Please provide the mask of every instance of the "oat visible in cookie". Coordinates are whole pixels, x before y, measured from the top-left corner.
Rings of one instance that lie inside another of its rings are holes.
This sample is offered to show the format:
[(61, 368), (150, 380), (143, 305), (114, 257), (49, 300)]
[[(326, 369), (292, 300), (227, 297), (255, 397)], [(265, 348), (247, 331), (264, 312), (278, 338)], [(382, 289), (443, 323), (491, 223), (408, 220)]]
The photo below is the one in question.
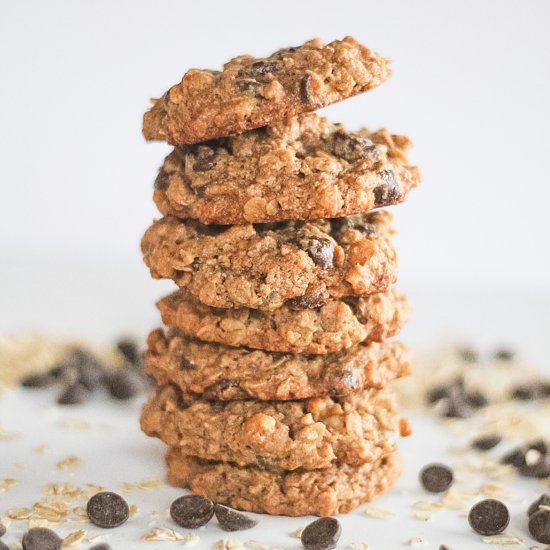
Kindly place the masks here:
[(365, 295), (386, 291), (396, 278), (397, 256), (389, 238), (393, 233), (391, 213), (378, 211), (369, 214), (308, 222), (291, 221), (272, 224), (229, 226), (207, 226), (192, 220), (185, 221), (170, 217), (155, 222), (146, 232), (142, 241), (144, 260), (155, 278), (170, 278), (205, 304), (222, 308), (250, 307), (255, 309), (272, 310), (287, 304), (296, 309), (319, 307), (330, 298)]
[(187, 393), (210, 400), (254, 399), (267, 400), (303, 399), (312, 397), (343, 396), (372, 387), (380, 389), (389, 381), (409, 374), (411, 369), (411, 358), (406, 346), (397, 342), (359, 344), (343, 351), (325, 355), (282, 354), (205, 342), (190, 338), (177, 329), (169, 331), (166, 335), (160, 329), (150, 333), (145, 360), (145, 369), (160, 385), (174, 383)]
[(280, 121), (276, 125), (195, 145), (179, 146), (166, 158), (155, 183), (154, 199), (161, 213), (182, 218), (194, 218), (206, 224), (245, 224), (299, 219), (308, 220), (339, 217), (368, 212), (374, 208), (392, 205), (403, 201), (410, 190), (419, 184), (419, 170), (408, 163), (406, 153), (411, 144), (408, 137), (390, 134), (386, 129), (372, 133), (365, 129), (349, 133), (339, 124), (333, 124), (313, 113)]
[(236, 400), (223, 403), (202, 400), (190, 399), (174, 386), (160, 386), (142, 410), (141, 429), (149, 436), (158, 437), (169, 446), (179, 448), (183, 454), (209, 460), (231, 462), (238, 465), (287, 470), (328, 468), (335, 463), (356, 465), (377, 461), (393, 450), (390, 434), (399, 431), (399, 419), (394, 398), (385, 391), (369, 390), (344, 398), (316, 398), (294, 401), (272, 401)]
[(409, 308), (407, 298), (393, 289), (387, 292), (360, 298), (348, 298), (344, 300), (330, 300), (323, 306), (313, 309), (295, 310), (287, 305), (270, 312), (246, 308), (234, 309), (220, 309), (206, 306), (184, 291), (179, 291), (160, 300), (157, 304), (164, 323), (171, 328), (177, 328), (187, 335), (209, 342), (215, 342), (231, 346), (245, 346), (251, 348), (279, 352), (323, 354), (340, 351), (362, 342), (380, 342), (398, 333), (405, 322)]
[(338, 464), (323, 470), (287, 472), (274, 472), (269, 470), (250, 467), (239, 467), (229, 463), (206, 461), (186, 456), (177, 448), (171, 448), (167, 453), (168, 479), (172, 485), (189, 487), (192, 492), (206, 496), (215, 502), (224, 504), (241, 510), (280, 515), (299, 516), (312, 514), (326, 516), (349, 512), (361, 504), (372, 500), (389, 489), (400, 472), (401, 468), (400, 460), (394, 452), (384, 457), (377, 462), (356, 466)]
[[(249, 55), (236, 57), (224, 65), (223, 71), (191, 69), (183, 77), (180, 83), (171, 87), (143, 117), (143, 133), (147, 140), (164, 140), (174, 144), (187, 144), (222, 137), (267, 125), (271, 125), (287, 116), (312, 111), (368, 90), (382, 83), (390, 74), (388, 60), (366, 48), (350, 36), (325, 44), (317, 38), (300, 46), (281, 49), (266, 58), (255, 58)], [(201, 163), (208, 167), (209, 160), (207, 155)]]

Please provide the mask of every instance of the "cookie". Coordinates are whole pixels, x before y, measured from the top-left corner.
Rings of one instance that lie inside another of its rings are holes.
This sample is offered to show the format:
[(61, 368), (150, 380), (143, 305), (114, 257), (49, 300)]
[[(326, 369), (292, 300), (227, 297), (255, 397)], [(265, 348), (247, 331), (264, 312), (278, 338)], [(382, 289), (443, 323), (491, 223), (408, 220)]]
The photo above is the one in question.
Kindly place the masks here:
[(384, 210), (345, 218), (307, 222), (293, 221), (269, 224), (230, 226), (206, 226), (194, 220), (180, 220), (170, 217), (155, 222), (146, 232), (142, 240), (144, 260), (154, 278), (170, 278), (205, 304), (221, 308), (235, 308), (246, 307), (265, 310), (274, 310), (286, 304), (296, 309), (318, 307), (330, 298), (365, 295), (385, 291), (396, 280), (397, 258), (389, 237), (393, 234), (392, 215)]
[(360, 298), (348, 298), (344, 300), (331, 300), (319, 308), (295, 310), (287, 305), (270, 312), (247, 308), (233, 309), (212, 308), (201, 303), (190, 294), (180, 290), (159, 300), (157, 304), (164, 324), (172, 328), (177, 328), (187, 335), (209, 342), (215, 342), (231, 346), (240, 346), (278, 352), (324, 354), (343, 350), (361, 342), (380, 342), (398, 333), (406, 321), (409, 305), (406, 297), (392, 288), (387, 292)]
[(286, 116), (309, 112), (368, 90), (382, 83), (390, 74), (388, 60), (371, 51), (351, 37), (325, 44), (318, 39), (307, 42), (301, 46), (281, 49), (266, 58), (255, 58), (249, 55), (238, 56), (225, 64), (222, 71), (191, 69), (183, 77), (180, 83), (173, 86), (159, 99), (154, 101), (153, 107), (143, 116), (143, 134), (147, 140), (164, 140), (174, 144), (189, 144), (229, 135), (272, 124)]
[(167, 452), (168, 479), (171, 484), (180, 487), (189, 487), (193, 493), (205, 496), (216, 502), (246, 511), (279, 515), (296, 516), (311, 515), (328, 516), (349, 512), (361, 504), (372, 500), (389, 489), (401, 471), (401, 462), (397, 454), (393, 452), (374, 463), (369, 463), (357, 466), (339, 464), (323, 470), (284, 472), (276, 472), (265, 469), (238, 466), (228, 463), (207, 461), (183, 455), (179, 449), (173, 448)]
[(341, 398), (313, 398), (305, 400), (279, 401), (239, 400), (220, 402), (189, 398), (174, 386), (161, 386), (152, 395), (142, 411), (141, 428), (147, 435), (159, 438), (170, 447), (179, 447), (184, 454), (204, 459), (234, 463), (238, 465), (287, 470), (328, 468), (335, 462), (356, 465), (375, 461), (392, 450), (390, 433), (398, 431), (399, 421), (394, 398), (386, 392), (372, 389)]
[(341, 126), (311, 113), (279, 121), (276, 125), (200, 144), (179, 146), (166, 158), (155, 182), (154, 201), (164, 215), (197, 219), (206, 224), (235, 224), (258, 223), (286, 220), (310, 220), (339, 217), (368, 212), (374, 208), (392, 205), (403, 201), (409, 191), (420, 182), (419, 168), (410, 166), (405, 153), (411, 144), (408, 137), (390, 134), (386, 129), (371, 133), (365, 129), (350, 134)]
[(145, 369), (160, 385), (175, 384), (185, 392), (206, 399), (222, 401), (237, 399), (285, 400), (332, 396), (346, 396), (370, 387), (381, 389), (391, 380), (409, 374), (411, 367), (410, 353), (403, 344), (395, 342), (360, 344), (343, 351), (325, 355), (282, 354), (244, 348), (236, 348), (213, 343), (206, 343), (190, 338), (177, 329), (164, 334), (162, 330), (154, 330), (148, 337), (148, 348), (145, 354)]

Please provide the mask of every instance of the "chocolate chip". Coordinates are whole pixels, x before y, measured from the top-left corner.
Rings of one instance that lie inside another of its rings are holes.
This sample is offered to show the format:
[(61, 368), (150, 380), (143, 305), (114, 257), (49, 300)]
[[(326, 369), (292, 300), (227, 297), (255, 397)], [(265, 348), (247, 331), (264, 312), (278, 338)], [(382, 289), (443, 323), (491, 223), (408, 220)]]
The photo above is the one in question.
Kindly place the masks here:
[(62, 546), (62, 540), (56, 533), (49, 529), (45, 528), (32, 528), (23, 536), (22, 543), (23, 550), (59, 550)]
[(187, 495), (178, 498), (172, 502), (170, 509), (170, 514), (173, 520), (179, 525), (185, 528), (194, 529), (201, 527), (210, 521), (214, 513), (214, 504), (208, 499), (198, 495)]
[(502, 437), (498, 435), (485, 435), (487, 436), (482, 436), (475, 439), (472, 443), (472, 447), (477, 449), (487, 451), (485, 450), (490, 450), (497, 446), (502, 440)]
[(197, 147), (195, 159), (193, 166), (193, 170), (197, 172), (201, 172), (208, 171), (215, 167), (216, 163), (215, 159), (216, 153), (212, 148), (202, 145)]
[(525, 457), (525, 450), (519, 447), (514, 449), (505, 455), (501, 459), (501, 463), (513, 466), (518, 468), (526, 464)]
[(116, 342), (116, 347), (127, 361), (134, 365), (141, 364), (141, 354), (139, 350), (138, 346), (135, 340), (131, 339), (121, 339)]
[(376, 207), (389, 205), (398, 201), (400, 196), (399, 189), (394, 173), (390, 170), (383, 170), (378, 173), (378, 175), (384, 182), (373, 190), (374, 196), (374, 206)]
[(21, 386), (28, 388), (42, 388), (47, 387), (53, 384), (56, 379), (51, 373), (47, 372), (45, 373), (32, 374), (24, 378), (21, 382)]
[(289, 299), (284, 304), (291, 309), (295, 310), (310, 309), (321, 307), (325, 303), (325, 299), (324, 292), (322, 288), (317, 288), (309, 293), (309, 288), (307, 294)]
[(495, 351), (494, 356), (495, 359), (503, 361), (509, 361), (513, 360), (515, 356), (515, 352), (509, 349), (505, 348), (502, 348)]
[(307, 74), (301, 79), (300, 84), (300, 98), (302, 103), (306, 104), (310, 103), (313, 95), (311, 87), (312, 78), (311, 74)]
[(2, 523), (0, 523), (0, 538), (5, 535), (5, 534), (7, 530), (6, 526)]
[(107, 387), (111, 396), (117, 399), (124, 400), (129, 399), (133, 397), (144, 390), (144, 386), (142, 378), (132, 369), (126, 366), (119, 369), (108, 377), (106, 384)]
[(542, 509), (531, 515), (529, 519), (528, 526), (529, 531), (532, 537), (538, 542), (546, 544), (550, 544), (550, 510)]
[(445, 491), (452, 485), (454, 478), (452, 470), (443, 464), (430, 464), (423, 468), (420, 473), (420, 480), (424, 488), (429, 491), (435, 493), (440, 493)]
[(540, 389), (540, 385), (535, 383), (530, 383), (517, 386), (512, 389), (511, 395), (513, 399), (521, 400), (526, 401), (534, 400), (542, 397)]
[(466, 402), (475, 409), (481, 408), (487, 406), (489, 403), (488, 399), (482, 394), (478, 390), (473, 392), (467, 392), (465, 395)]
[(441, 546), (440, 544), (439, 550), (453, 550), (447, 546), (442, 544)]
[(535, 450), (544, 455), (548, 454), (548, 446), (544, 440), (540, 439), (529, 442), (527, 445), (527, 449), (530, 450)]
[(519, 467), (519, 472), (522, 476), (540, 479), (545, 479), (550, 477), (550, 459), (546, 456), (541, 456), (541, 458), (536, 462), (532, 464), (525, 463)]
[(348, 134), (343, 131), (338, 131), (333, 134), (332, 140), (332, 153), (336, 156), (345, 160), (351, 163), (370, 157), (377, 150), (377, 146), (368, 138), (357, 134)]
[(66, 386), (57, 399), (57, 403), (63, 405), (67, 405), (80, 404), (86, 402), (90, 397), (90, 390), (86, 386), (79, 382), (76, 382), (67, 386)]
[(221, 528), (226, 531), (232, 532), (233, 531), (246, 530), (255, 527), (259, 522), (237, 511), (223, 505), (215, 504), (214, 507), (214, 512)]
[(473, 506), (468, 515), (468, 520), (470, 525), (475, 532), (483, 536), (490, 536), (502, 533), (508, 526), (510, 519), (510, 515), (507, 507), (500, 501), (493, 499), (485, 499)]
[(109, 544), (105, 543), (100, 543), (89, 548), (89, 550), (112, 550), (112, 548)]
[(540, 506), (546, 506), (550, 507), (550, 494), (543, 494), (529, 506), (527, 513), (528, 516), (530, 516), (537, 512)]
[(169, 173), (163, 168), (161, 168), (154, 182), (154, 189), (163, 191), (167, 189), (169, 185)]
[(96, 525), (103, 528), (113, 528), (121, 525), (126, 522), (129, 516), (129, 508), (127, 502), (118, 494), (111, 492), (100, 492), (91, 497), (87, 504), (87, 513), (91, 522)]
[(305, 527), (301, 535), (301, 540), (302, 544), (306, 550), (331, 550), (335, 548), (341, 535), (341, 526), (339, 522), (336, 518), (326, 517), (314, 521)]

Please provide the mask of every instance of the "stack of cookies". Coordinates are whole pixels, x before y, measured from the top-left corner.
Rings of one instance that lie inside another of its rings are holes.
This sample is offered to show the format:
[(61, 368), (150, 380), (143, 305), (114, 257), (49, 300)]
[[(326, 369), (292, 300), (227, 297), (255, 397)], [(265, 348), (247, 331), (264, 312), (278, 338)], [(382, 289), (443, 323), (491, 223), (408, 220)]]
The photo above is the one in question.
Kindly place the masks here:
[(389, 77), (388, 61), (349, 37), (326, 45), (316, 39), (298, 47), (279, 50), (266, 59), (242, 55), (228, 62), (221, 71), (191, 70), (145, 113), (143, 131), (147, 140), (164, 140), (176, 147), (166, 158), (155, 182), (154, 199), (163, 216), (146, 231), (142, 241), (144, 259), (153, 277), (173, 279), (180, 289), (157, 302), (166, 330), (156, 330), (149, 336), (145, 367), (159, 385), (142, 412), (142, 430), (166, 442), (169, 481), (220, 503), (248, 511), (288, 515), (330, 515), (348, 511), (388, 489), (400, 470), (395, 448), (395, 433), (408, 434), (408, 423), (399, 416), (392, 393), (383, 387), (410, 371), (409, 353), (402, 344), (385, 340), (398, 333), (406, 320), (407, 299), (395, 289), (397, 261), (392, 242), (392, 214), (378, 208), (400, 203), (419, 182), (418, 169), (409, 165), (405, 154), (410, 140), (384, 130), (348, 132), (343, 126), (319, 117), (314, 110), (373, 88)]

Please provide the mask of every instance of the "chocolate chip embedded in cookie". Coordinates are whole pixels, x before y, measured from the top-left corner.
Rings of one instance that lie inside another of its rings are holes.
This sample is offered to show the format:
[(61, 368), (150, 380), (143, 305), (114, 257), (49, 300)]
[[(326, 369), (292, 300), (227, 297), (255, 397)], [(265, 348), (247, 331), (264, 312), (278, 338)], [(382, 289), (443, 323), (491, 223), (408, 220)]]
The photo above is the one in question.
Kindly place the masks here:
[(156, 222), (146, 231), (142, 241), (144, 260), (155, 278), (170, 278), (207, 305), (223, 308), (249, 307), (254, 309), (273, 310), (285, 304), (296, 309), (319, 307), (330, 298), (370, 294), (385, 291), (396, 280), (397, 256), (389, 238), (393, 233), (391, 213), (378, 211), (373, 213), (343, 218), (305, 222), (293, 221), (271, 224), (232, 226), (207, 226), (192, 220), (185, 221), (170, 217)]
[(179, 146), (166, 158), (155, 183), (154, 199), (162, 214), (185, 218), (195, 218), (203, 223), (230, 224), (261, 223), (293, 219), (308, 220), (346, 216), (402, 202), (409, 191), (420, 182), (419, 170), (408, 163), (406, 154), (411, 142), (404, 136), (392, 135), (386, 129), (371, 133), (366, 130), (350, 133), (342, 127), (312, 113), (282, 120), (275, 125), (195, 145)]
[(343, 398), (313, 398), (305, 400), (283, 401), (234, 400), (221, 403), (188, 397), (175, 386), (161, 386), (152, 394), (141, 415), (141, 428), (147, 435), (159, 438), (169, 446), (180, 448), (182, 453), (204, 459), (234, 463), (238, 465), (287, 470), (328, 468), (335, 462), (355, 465), (376, 461), (393, 450), (390, 434), (398, 432), (400, 421), (393, 396), (383, 391), (371, 389)]
[(380, 342), (398, 333), (406, 321), (409, 305), (407, 298), (393, 289), (389, 291), (361, 298), (348, 298), (344, 300), (331, 300), (322, 306), (314, 309), (295, 310), (287, 305), (270, 312), (245, 308), (237, 309), (222, 309), (205, 306), (190, 294), (183, 291), (176, 292), (156, 302), (163, 321), (169, 328), (177, 328), (186, 334), (204, 341), (278, 352), (321, 354), (336, 352), (361, 342)]
[(229, 463), (205, 461), (186, 456), (178, 448), (172, 448), (167, 452), (168, 478), (172, 485), (189, 487), (192, 492), (206, 496), (215, 502), (252, 512), (294, 516), (311, 515), (329, 516), (341, 513), (347, 513), (363, 503), (368, 502), (388, 490), (400, 473), (401, 465), (399, 458), (394, 452), (373, 463), (356, 466), (338, 464), (323, 470), (287, 472), (275, 472), (268, 469), (241, 467)]
[(371, 51), (351, 37), (325, 44), (316, 38), (300, 46), (278, 50), (266, 58), (255, 58), (249, 55), (239, 56), (226, 63), (222, 71), (191, 69), (183, 77), (180, 83), (171, 87), (143, 117), (143, 134), (147, 140), (164, 140), (174, 144), (189, 144), (229, 135), (272, 124), (286, 116), (312, 111), (368, 90), (382, 83), (390, 74), (388, 60)]
[(188, 394), (219, 401), (238, 399), (283, 400), (349, 395), (370, 387), (381, 389), (389, 381), (409, 374), (411, 366), (410, 354), (403, 344), (395, 342), (360, 344), (343, 351), (325, 355), (283, 354), (245, 348), (238, 348), (196, 340), (175, 329), (166, 334), (161, 330), (154, 331), (149, 335), (145, 361), (146, 372), (155, 378), (158, 384), (175, 384)]

